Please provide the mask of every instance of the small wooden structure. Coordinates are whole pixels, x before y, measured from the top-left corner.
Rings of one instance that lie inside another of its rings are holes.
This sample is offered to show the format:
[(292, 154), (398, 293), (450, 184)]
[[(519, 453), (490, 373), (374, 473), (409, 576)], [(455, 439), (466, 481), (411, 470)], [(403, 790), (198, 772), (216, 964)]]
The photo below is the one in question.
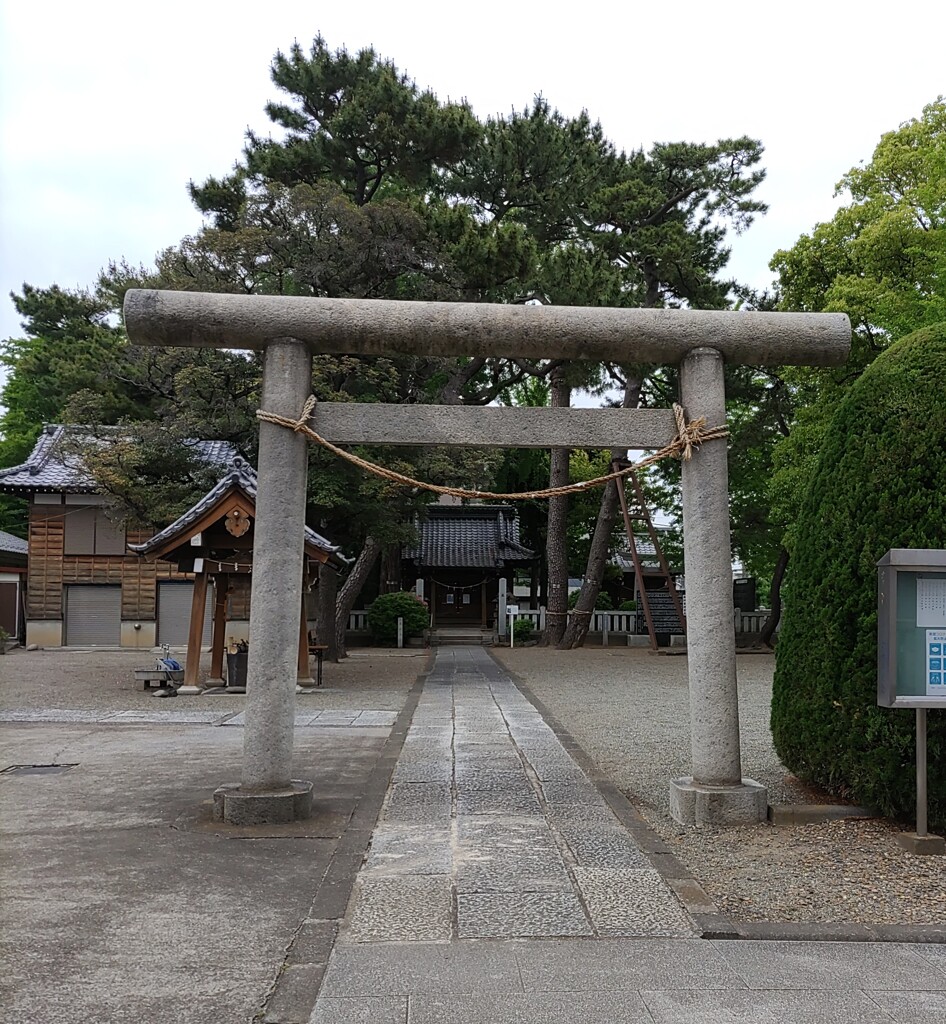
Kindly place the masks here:
[(425, 596), (429, 597), (432, 627), (460, 626), (494, 628), (500, 579), (506, 579), (509, 593), (513, 590), (515, 569), (532, 565), (538, 555), (520, 543), (518, 514), (513, 506), (501, 504), (462, 504), (442, 500), (428, 506), (425, 515), (417, 521), (418, 541), (405, 549), (402, 555), (402, 572), (405, 589), (411, 588), (417, 579), (423, 579)]
[[(174, 563), (180, 573), (194, 573), (194, 583), (182, 693), (199, 693), (199, 663), (209, 582), (214, 581), (214, 597), (209, 686), (222, 686), (228, 604), (249, 605), (249, 579), (252, 573), (257, 484), (256, 472), (243, 458), (235, 457), (219, 482), (190, 509), (162, 531), (143, 543), (128, 546), (142, 558)], [(309, 668), (309, 647), (304, 593), (316, 582), (320, 563), (331, 562), (341, 570), (347, 563), (338, 549), (313, 530), (305, 528), (303, 600), (298, 612), (287, 608), (286, 613), (299, 615), (298, 685), (314, 685)]]

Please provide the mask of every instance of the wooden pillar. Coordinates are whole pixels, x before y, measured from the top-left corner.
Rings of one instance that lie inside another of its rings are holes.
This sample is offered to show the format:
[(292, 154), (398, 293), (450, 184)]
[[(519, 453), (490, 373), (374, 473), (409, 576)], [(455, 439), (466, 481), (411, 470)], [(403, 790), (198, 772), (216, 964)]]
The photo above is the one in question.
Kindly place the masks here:
[(486, 579), (484, 578), (481, 583), (481, 628), (484, 629), (487, 627), (487, 590)]
[(184, 685), (179, 689), (179, 693), (192, 694), (200, 693), (201, 689), (198, 685), (202, 634), (203, 630), (208, 576), (202, 572), (197, 574), (194, 582), (191, 613), (185, 666)]
[(307, 688), (315, 685), (315, 681), (311, 675), (309, 664), (308, 636), (305, 593), (303, 591), (301, 612), (298, 656), (297, 687)]
[(229, 591), (230, 578), (228, 574), (218, 574), (216, 578), (214, 612), (212, 633), (210, 677), (208, 681), (208, 686), (221, 686), (225, 685), (223, 670), (226, 624), (226, 604)]

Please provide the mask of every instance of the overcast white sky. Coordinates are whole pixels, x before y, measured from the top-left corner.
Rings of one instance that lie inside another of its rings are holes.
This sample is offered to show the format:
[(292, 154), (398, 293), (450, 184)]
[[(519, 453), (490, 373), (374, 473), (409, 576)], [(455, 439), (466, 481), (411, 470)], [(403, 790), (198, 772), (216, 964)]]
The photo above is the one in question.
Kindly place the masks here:
[(521, 108), (540, 92), (568, 115), (586, 108), (619, 147), (648, 147), (655, 141), (706, 141), (746, 133), (763, 141), (768, 178), (761, 193), (771, 211), (733, 244), (732, 273), (757, 287), (770, 283), (770, 255), (834, 212), (833, 185), (845, 170), (869, 156), (882, 133), (911, 118), (946, 88), (942, 47), (946, 32), (946, 6), (912, 0), (889, 4), (795, 0), (794, 4), (741, 0), (720, 4), (682, 0), (671, 4), (589, 1), (566, 4), (489, 0), (472, 4), (270, 0), (264, 3), (165, 0), (162, 4), (0, 0), (0, 240), (0, 339), (21, 333), (8, 293), (23, 284), (87, 286), (111, 258), (149, 264), (158, 250), (199, 229), (200, 219), (186, 198), (186, 181), (227, 172), (238, 155), (247, 126), (266, 131), (265, 102), (276, 95), (267, 72), (274, 52), (322, 33), (332, 48), (372, 46), (442, 98), (467, 98), (479, 116)]

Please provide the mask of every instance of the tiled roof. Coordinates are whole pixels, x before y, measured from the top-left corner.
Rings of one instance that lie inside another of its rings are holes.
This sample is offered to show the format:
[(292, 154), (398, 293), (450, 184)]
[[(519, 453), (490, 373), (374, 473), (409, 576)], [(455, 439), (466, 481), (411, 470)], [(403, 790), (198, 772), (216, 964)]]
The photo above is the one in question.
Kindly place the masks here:
[[(635, 537), (637, 549), (642, 568), (646, 571), (660, 571), (660, 564), (654, 544), (649, 538)], [(634, 571), (634, 564), (629, 550), (616, 551), (611, 560), (612, 564), (618, 566), (622, 572), (629, 573)], [(671, 571), (675, 571), (671, 565)]]
[[(129, 549), (141, 555), (148, 555), (179, 534), (183, 533), (211, 509), (230, 489), (239, 488), (255, 503), (257, 496), (257, 472), (240, 456), (232, 456), (228, 463), (226, 472), (212, 489), (174, 522), (142, 544), (128, 545)], [(305, 543), (328, 553), (333, 564), (340, 567), (348, 564), (350, 560), (340, 554), (340, 548), (331, 544), (328, 540), (306, 526), (305, 531)]]
[[(74, 438), (83, 436), (83, 428), (58, 425), (46, 425), (29, 458), (20, 465), (0, 470), (0, 492), (18, 493), (35, 492), (95, 493), (97, 488), (94, 480), (74, 453), (63, 451), (63, 442), (67, 435)], [(208, 463), (224, 465), (237, 453), (232, 445), (223, 441), (194, 441), (193, 451)]]
[(27, 541), (4, 531), (0, 531), (0, 552), (12, 553), (25, 555), (28, 551), (28, 545)]
[(513, 506), (497, 505), (430, 505), (425, 517), (416, 524), (420, 537), (416, 545), (405, 550), (404, 557), (413, 560), (417, 566), (436, 567), (464, 567), (497, 568), (509, 563), (530, 562), (536, 554), (519, 542), (519, 526), (517, 514)]

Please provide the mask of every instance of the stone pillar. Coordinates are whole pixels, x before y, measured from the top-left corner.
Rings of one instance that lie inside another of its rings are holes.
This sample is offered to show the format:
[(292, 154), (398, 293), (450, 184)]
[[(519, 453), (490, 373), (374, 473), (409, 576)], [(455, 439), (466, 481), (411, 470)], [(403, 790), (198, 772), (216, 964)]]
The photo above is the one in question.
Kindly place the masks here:
[[(312, 783), (291, 780), (291, 767), (302, 597), (307, 463), (306, 437), (282, 426), (261, 422), (252, 583), (244, 752), (241, 784), (221, 787), (214, 795), (216, 817), (237, 824), (268, 824), (296, 820), (310, 815)], [(261, 405), (268, 412), (297, 418), (311, 389), (311, 356), (306, 346), (291, 339), (279, 339), (265, 347)]]
[(497, 633), (499, 637), (505, 637), (508, 631), (507, 598), (507, 580), (503, 577), (499, 577), (498, 584), (497, 623), (496, 622)]
[[(683, 824), (751, 824), (764, 820), (767, 812), (767, 791), (752, 780), (742, 778), (733, 618), (731, 553), (726, 439), (705, 442), (682, 467), (682, 491), (692, 769), (692, 776), (671, 781), (671, 814)], [(726, 423), (723, 355), (711, 348), (694, 349), (681, 363), (680, 380), (681, 401), (689, 422), (705, 416), (707, 428)]]

